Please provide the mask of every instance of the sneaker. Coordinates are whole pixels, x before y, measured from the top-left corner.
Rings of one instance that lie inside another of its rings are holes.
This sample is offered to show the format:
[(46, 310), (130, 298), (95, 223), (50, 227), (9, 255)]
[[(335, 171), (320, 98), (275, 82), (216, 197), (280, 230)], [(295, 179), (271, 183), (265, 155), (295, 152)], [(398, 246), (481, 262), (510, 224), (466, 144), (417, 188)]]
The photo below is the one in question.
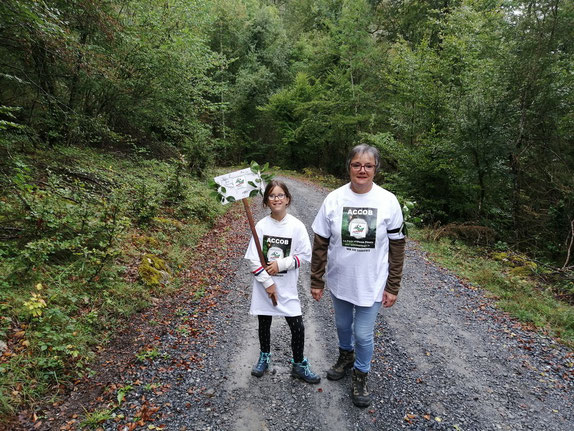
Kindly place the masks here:
[(345, 376), (347, 370), (353, 367), (355, 360), (355, 356), (354, 351), (347, 351), (339, 348), (339, 356), (337, 361), (327, 372), (327, 378), (330, 380), (339, 380)]
[(254, 376), (259, 377), (263, 376), (264, 372), (268, 369), (271, 357), (271, 354), (269, 353), (260, 352), (260, 356), (257, 363), (252, 369), (251, 374)]
[(360, 371), (353, 367), (352, 374), (352, 388), (351, 397), (353, 402), (355, 406), (360, 407), (368, 407), (371, 403), (371, 396), (368, 389), (367, 384), (367, 374)]
[(311, 371), (309, 362), (305, 357), (302, 362), (296, 363), (291, 359), (292, 367), (291, 376), (299, 378), (309, 383), (315, 384), (320, 382), (321, 378), (316, 374)]

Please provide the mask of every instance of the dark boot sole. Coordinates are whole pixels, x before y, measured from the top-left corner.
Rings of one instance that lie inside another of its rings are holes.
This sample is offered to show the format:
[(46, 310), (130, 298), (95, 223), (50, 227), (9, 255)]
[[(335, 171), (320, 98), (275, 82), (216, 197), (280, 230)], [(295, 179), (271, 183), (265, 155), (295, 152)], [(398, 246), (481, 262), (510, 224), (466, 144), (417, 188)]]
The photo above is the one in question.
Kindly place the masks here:
[(317, 380), (307, 380), (304, 378), (296, 374), (292, 373), (291, 372), (291, 377), (299, 379), (307, 383), (312, 384), (316, 384), (320, 383), (321, 379), (320, 378)]
[(363, 408), (365, 408), (371, 405), (371, 400), (360, 400), (352, 399), (353, 403), (356, 407)]
[(252, 370), (251, 373), (252, 376), (258, 377), (258, 378), (263, 376), (265, 372), (266, 371), (264, 371), (260, 373)]
[(347, 375), (349, 370), (354, 366), (352, 364), (346, 367), (345, 367), (343, 372), (339, 373), (333, 372), (330, 370), (327, 371), (327, 379), (332, 381), (336, 381), (341, 379)]

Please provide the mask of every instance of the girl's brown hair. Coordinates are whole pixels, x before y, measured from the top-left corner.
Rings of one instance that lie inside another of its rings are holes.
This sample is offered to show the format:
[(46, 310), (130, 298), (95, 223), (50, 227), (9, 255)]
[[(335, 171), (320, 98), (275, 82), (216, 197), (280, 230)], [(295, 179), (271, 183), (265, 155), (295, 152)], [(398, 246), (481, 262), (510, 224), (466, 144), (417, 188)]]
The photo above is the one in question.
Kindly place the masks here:
[(290, 193), (285, 183), (281, 181), (277, 180), (271, 180), (267, 185), (264, 192), (263, 197), (263, 201), (262, 206), (268, 206), (269, 195), (270, 195), (272, 190), (276, 187), (280, 187), (283, 191), (285, 195), (289, 200), (288, 207), (292, 200), (292, 198)]

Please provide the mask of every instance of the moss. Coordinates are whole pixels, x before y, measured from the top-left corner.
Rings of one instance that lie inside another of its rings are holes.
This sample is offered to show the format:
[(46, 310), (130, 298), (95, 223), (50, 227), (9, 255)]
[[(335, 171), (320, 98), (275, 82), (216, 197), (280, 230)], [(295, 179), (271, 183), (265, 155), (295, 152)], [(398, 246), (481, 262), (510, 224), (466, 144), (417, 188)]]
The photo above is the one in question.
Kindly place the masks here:
[(515, 255), (513, 258), (513, 265), (517, 267), (526, 267), (531, 269), (534, 270), (537, 268), (537, 264), (524, 256), (520, 255)]
[(506, 266), (510, 267), (509, 273), (516, 276), (527, 276), (532, 274), (538, 267), (536, 263), (526, 258), (525, 256), (517, 254), (511, 254), (504, 252), (496, 252), (491, 255), (494, 260), (501, 261)]
[(143, 257), (138, 270), (139, 275), (144, 283), (149, 286), (158, 286), (167, 284), (171, 281), (171, 277), (169, 268), (164, 260), (152, 254), (145, 254)]
[(148, 236), (135, 236), (133, 240), (136, 245), (144, 247), (159, 248), (160, 244), (160, 242), (155, 238)]
[(510, 258), (509, 257), (508, 253), (504, 252), (497, 252), (492, 254), (492, 258), (499, 261), (506, 261)]
[(529, 266), (516, 266), (512, 268), (509, 271), (510, 274), (516, 276), (527, 276), (532, 275), (534, 269)]
[(156, 224), (161, 225), (168, 227), (174, 227), (177, 229), (181, 229), (185, 226), (184, 225), (183, 223), (177, 220), (168, 218), (160, 217), (154, 217), (153, 220)]

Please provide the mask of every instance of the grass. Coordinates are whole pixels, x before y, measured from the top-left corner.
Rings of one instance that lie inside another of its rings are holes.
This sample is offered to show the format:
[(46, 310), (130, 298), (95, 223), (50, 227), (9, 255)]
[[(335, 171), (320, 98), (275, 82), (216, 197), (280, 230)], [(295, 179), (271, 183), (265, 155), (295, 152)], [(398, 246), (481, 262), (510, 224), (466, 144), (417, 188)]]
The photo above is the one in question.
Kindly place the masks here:
[(497, 306), (524, 324), (529, 325), (555, 338), (569, 348), (574, 349), (574, 306), (563, 300), (564, 296), (559, 293), (565, 291), (561, 285), (549, 282), (544, 275), (546, 271), (523, 256), (515, 256), (509, 251), (501, 251), (467, 245), (459, 241), (446, 238), (432, 241), (428, 230), (412, 229), (410, 234), (430, 256), (433, 261), (457, 274), (471, 284), (483, 288), (489, 296), (496, 300)]
[(113, 409), (103, 409), (92, 412), (88, 412), (85, 418), (80, 425), (81, 429), (95, 429), (99, 427), (104, 422), (113, 418)]

